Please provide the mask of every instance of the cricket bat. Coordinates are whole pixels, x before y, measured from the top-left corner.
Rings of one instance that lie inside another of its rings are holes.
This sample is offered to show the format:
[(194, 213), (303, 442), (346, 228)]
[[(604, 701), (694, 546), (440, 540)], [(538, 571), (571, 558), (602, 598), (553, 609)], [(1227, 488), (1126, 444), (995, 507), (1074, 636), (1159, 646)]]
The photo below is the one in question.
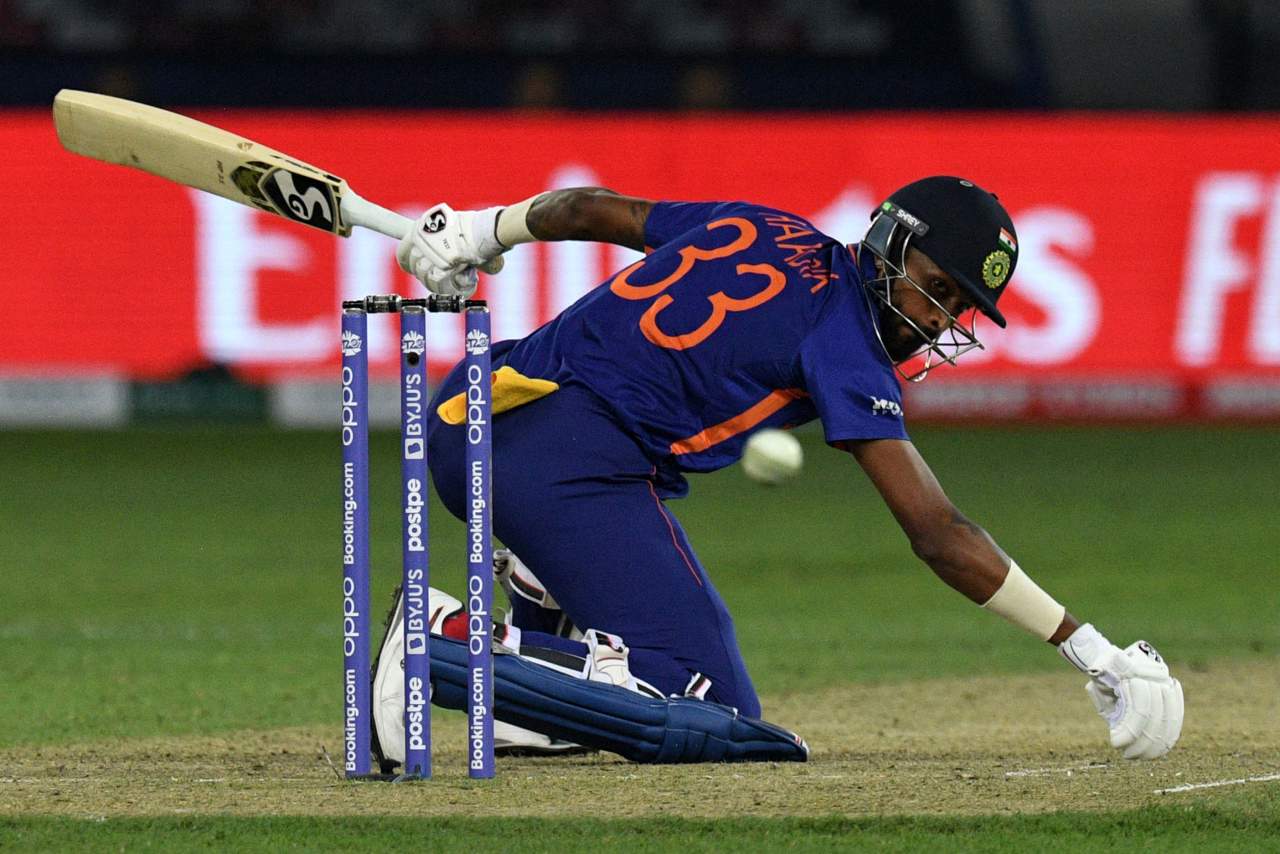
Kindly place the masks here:
[[(173, 112), (119, 98), (64, 88), (54, 98), (53, 113), (58, 139), (67, 150), (100, 161), (127, 166), (346, 238), (357, 225), (400, 240), (414, 224), (410, 219), (362, 198), (341, 178), (251, 140)], [(481, 268), (496, 273), (503, 264), (500, 256)]]

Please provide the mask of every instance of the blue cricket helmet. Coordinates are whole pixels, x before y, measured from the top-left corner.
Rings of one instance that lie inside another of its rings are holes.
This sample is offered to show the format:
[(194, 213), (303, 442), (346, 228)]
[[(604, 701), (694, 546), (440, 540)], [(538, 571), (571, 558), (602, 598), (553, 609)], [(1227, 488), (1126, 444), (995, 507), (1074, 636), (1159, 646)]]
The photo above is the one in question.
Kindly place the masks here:
[(895, 224), (910, 233), (910, 245), (919, 249), (956, 280), (980, 311), (1002, 328), (1007, 322), (996, 305), (1012, 277), (1018, 258), (1017, 236), (1012, 220), (996, 195), (965, 179), (953, 176), (932, 176), (908, 184), (896, 191), (873, 212), (873, 224), (865, 240), (876, 253), (888, 258), (892, 243), (896, 245)]

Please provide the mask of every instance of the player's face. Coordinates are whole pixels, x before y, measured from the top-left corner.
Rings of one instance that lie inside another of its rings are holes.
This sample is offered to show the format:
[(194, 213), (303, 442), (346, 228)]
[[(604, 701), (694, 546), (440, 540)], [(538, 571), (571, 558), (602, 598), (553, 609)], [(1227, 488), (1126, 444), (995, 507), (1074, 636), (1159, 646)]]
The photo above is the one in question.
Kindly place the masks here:
[(909, 247), (905, 263), (906, 277), (897, 277), (892, 280), (890, 292), (893, 305), (901, 315), (884, 306), (880, 310), (880, 326), (886, 349), (894, 362), (903, 362), (923, 346), (933, 341), (953, 326), (958, 319), (974, 308), (956, 281), (922, 252)]

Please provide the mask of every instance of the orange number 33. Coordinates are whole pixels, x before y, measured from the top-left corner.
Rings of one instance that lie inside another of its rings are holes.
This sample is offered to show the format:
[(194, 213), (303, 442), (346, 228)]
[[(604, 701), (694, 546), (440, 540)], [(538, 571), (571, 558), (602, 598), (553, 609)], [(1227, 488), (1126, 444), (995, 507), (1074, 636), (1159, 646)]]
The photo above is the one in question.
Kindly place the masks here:
[(690, 332), (673, 335), (663, 331), (658, 322), (660, 313), (674, 303), (676, 298), (663, 292), (686, 276), (697, 263), (726, 258), (745, 250), (755, 243), (759, 232), (751, 221), (738, 217), (729, 217), (707, 223), (706, 229), (735, 228), (739, 236), (724, 246), (709, 250), (690, 245), (679, 250), (680, 261), (675, 271), (659, 281), (645, 285), (631, 284), (628, 280), (631, 274), (643, 266), (645, 259), (640, 260), (621, 271), (610, 283), (610, 290), (621, 298), (638, 301), (658, 296), (640, 318), (639, 326), (646, 339), (657, 346), (677, 350), (684, 350), (700, 344), (718, 330), (729, 313), (745, 311), (758, 307), (781, 293), (786, 284), (785, 274), (772, 264), (738, 264), (734, 270), (741, 278), (750, 275), (765, 277), (765, 285), (750, 297), (733, 298), (719, 290), (707, 297), (712, 310), (707, 320)]

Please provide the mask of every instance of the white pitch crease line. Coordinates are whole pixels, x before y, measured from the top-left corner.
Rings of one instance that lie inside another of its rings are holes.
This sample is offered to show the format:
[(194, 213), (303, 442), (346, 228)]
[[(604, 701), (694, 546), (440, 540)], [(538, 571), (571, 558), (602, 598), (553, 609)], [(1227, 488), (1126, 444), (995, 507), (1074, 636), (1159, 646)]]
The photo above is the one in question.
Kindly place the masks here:
[(1207, 782), (1203, 783), (1187, 784), (1170, 788), (1153, 790), (1155, 794), (1168, 794), (1201, 789), (1260, 782), (1267, 782), (1280, 780), (1280, 773), (1236, 779)]
[(1108, 763), (1092, 763), (1084, 765), (1055, 768), (1045, 768), (1025, 769), (1005, 772), (1005, 778), (1017, 777), (1036, 776), (1054, 774), (1071, 774), (1078, 771), (1098, 770), (1110, 767)]

